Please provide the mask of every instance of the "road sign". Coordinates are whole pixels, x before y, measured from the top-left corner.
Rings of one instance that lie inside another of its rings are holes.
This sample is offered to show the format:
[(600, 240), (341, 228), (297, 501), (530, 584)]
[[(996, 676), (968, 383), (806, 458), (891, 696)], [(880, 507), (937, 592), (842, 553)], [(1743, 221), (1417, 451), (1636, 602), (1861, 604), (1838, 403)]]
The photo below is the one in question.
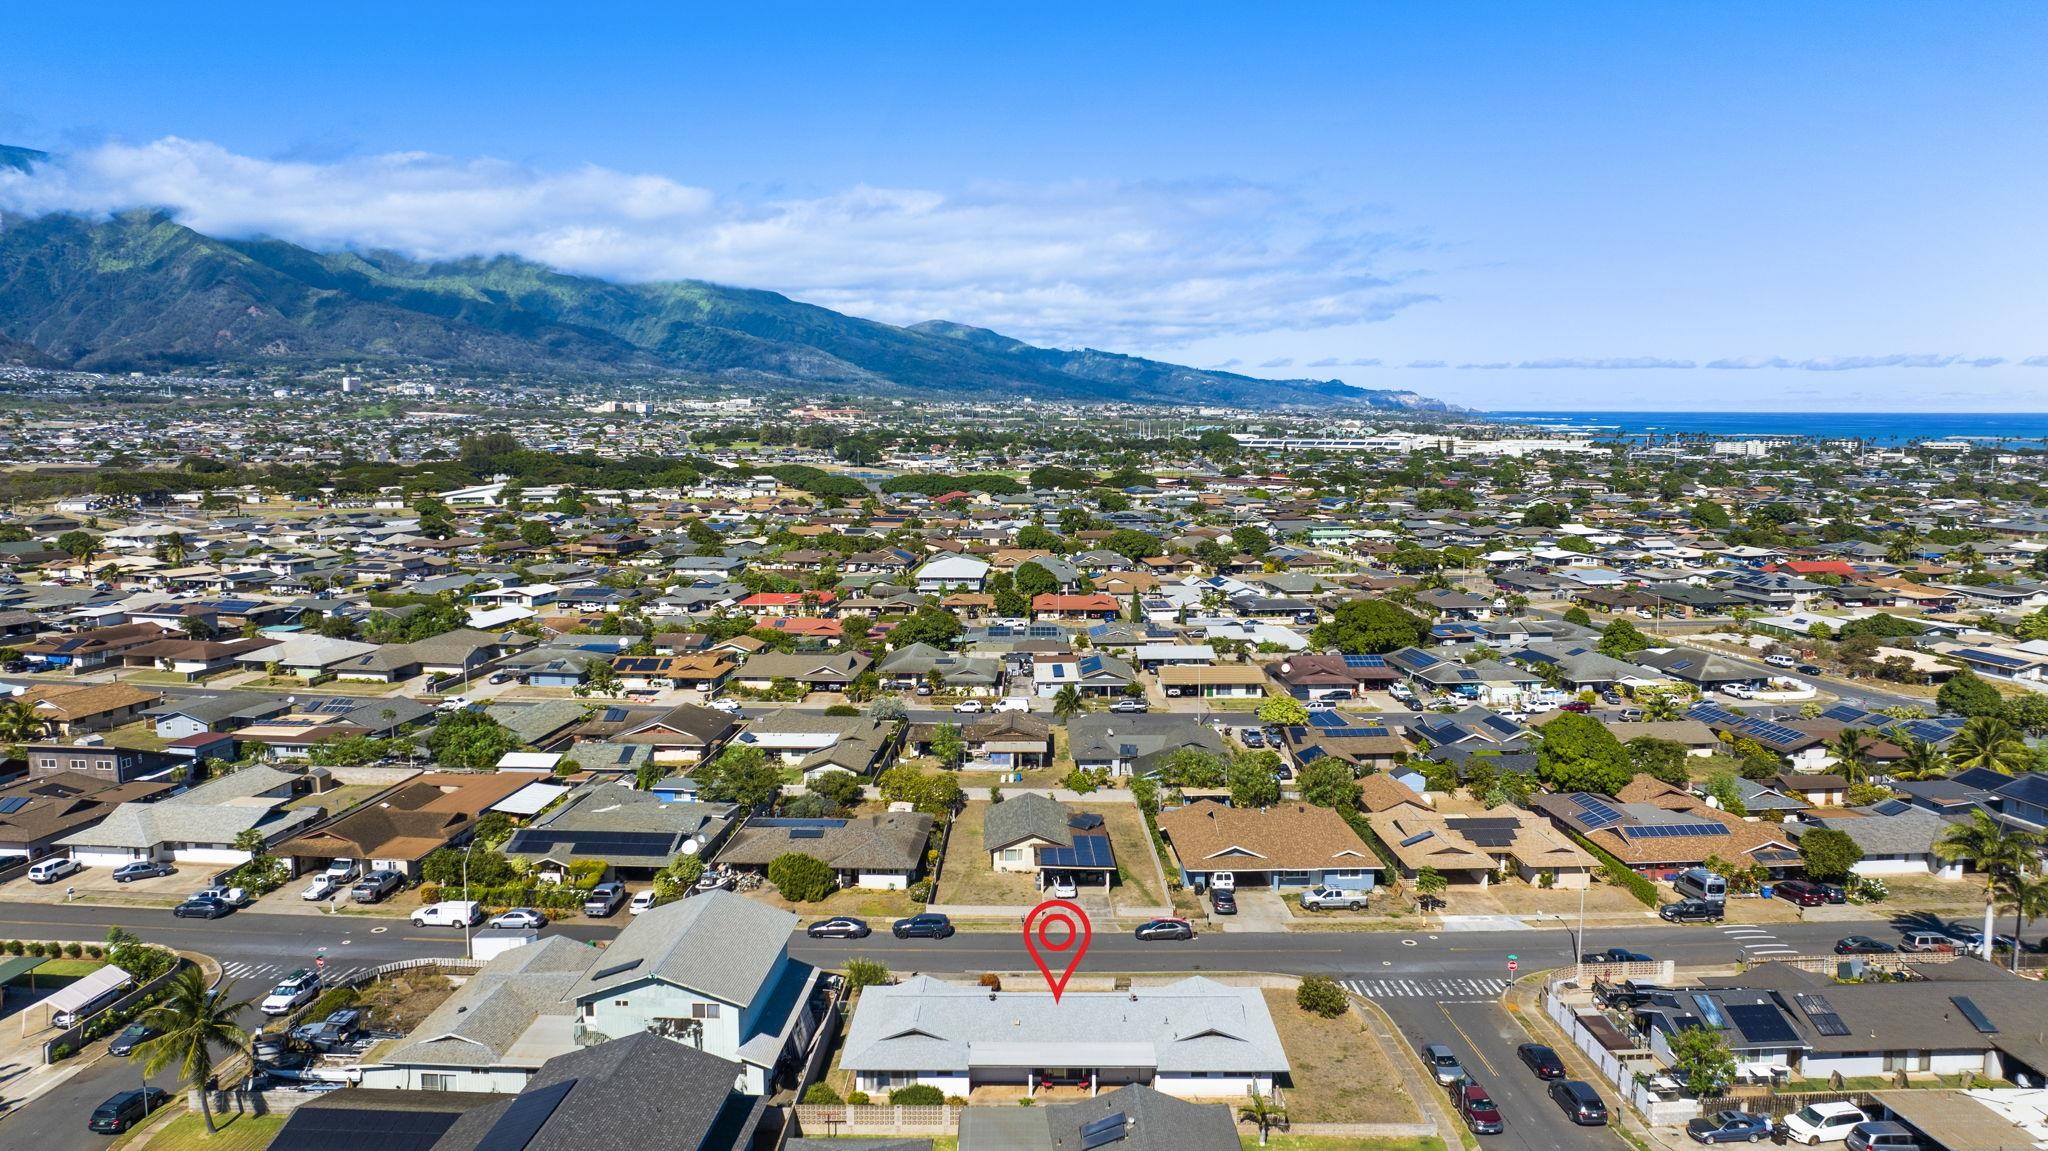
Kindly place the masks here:
[(1507, 969), (1510, 974), (1516, 972), (1518, 968), (1517, 960), (1511, 959), (1507, 963)]
[(316, 966), (316, 970), (324, 970), (325, 960), (325, 956), (316, 956), (315, 962)]

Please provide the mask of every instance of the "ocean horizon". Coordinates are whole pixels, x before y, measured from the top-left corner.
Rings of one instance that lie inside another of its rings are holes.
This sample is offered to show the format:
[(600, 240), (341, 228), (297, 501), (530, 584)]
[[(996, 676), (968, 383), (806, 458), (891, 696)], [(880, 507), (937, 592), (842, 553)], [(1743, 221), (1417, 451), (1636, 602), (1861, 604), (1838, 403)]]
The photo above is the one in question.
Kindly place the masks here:
[(1800, 412), (1558, 411), (1498, 411), (1485, 413), (1491, 419), (1557, 431), (1580, 431), (1628, 437), (1699, 435), (1719, 437), (1794, 436), (1822, 439), (1861, 439), (1883, 444), (1897, 444), (1920, 440), (1968, 439), (1998, 442), (2048, 443), (2048, 413)]

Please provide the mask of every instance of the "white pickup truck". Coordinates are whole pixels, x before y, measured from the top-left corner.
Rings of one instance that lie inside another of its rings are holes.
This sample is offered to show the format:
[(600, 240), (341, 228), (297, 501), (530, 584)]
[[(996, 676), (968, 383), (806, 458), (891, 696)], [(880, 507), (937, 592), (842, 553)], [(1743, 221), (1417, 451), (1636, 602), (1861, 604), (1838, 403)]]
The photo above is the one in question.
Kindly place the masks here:
[(1303, 892), (1300, 898), (1301, 907), (1311, 910), (1363, 910), (1367, 905), (1369, 896), (1365, 892), (1323, 888), (1313, 888)]

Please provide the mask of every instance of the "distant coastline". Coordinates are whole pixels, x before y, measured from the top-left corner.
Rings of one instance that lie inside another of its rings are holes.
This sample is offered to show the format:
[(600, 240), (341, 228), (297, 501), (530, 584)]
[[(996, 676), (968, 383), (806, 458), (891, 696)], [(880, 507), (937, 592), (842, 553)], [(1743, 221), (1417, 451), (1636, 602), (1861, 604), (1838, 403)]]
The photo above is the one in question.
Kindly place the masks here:
[(1861, 439), (1883, 444), (1898, 444), (1918, 440), (1967, 439), (2041, 446), (2048, 443), (2048, 413), (1710, 412), (1630, 411), (1499, 411), (1486, 413), (1490, 419), (1563, 431), (1569, 430), (1630, 437), (1689, 435), (1721, 437), (1794, 436), (1822, 439)]

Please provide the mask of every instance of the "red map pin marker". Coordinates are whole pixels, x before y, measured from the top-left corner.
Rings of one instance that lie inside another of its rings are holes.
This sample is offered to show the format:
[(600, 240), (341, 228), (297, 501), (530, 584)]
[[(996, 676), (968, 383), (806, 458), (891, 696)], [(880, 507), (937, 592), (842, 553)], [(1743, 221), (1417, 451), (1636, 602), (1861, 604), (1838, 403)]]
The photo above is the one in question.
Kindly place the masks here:
[(1092, 925), (1083, 909), (1071, 901), (1055, 899), (1040, 903), (1025, 917), (1023, 941), (1046, 981), (1056, 1003), (1087, 950), (1092, 936)]

